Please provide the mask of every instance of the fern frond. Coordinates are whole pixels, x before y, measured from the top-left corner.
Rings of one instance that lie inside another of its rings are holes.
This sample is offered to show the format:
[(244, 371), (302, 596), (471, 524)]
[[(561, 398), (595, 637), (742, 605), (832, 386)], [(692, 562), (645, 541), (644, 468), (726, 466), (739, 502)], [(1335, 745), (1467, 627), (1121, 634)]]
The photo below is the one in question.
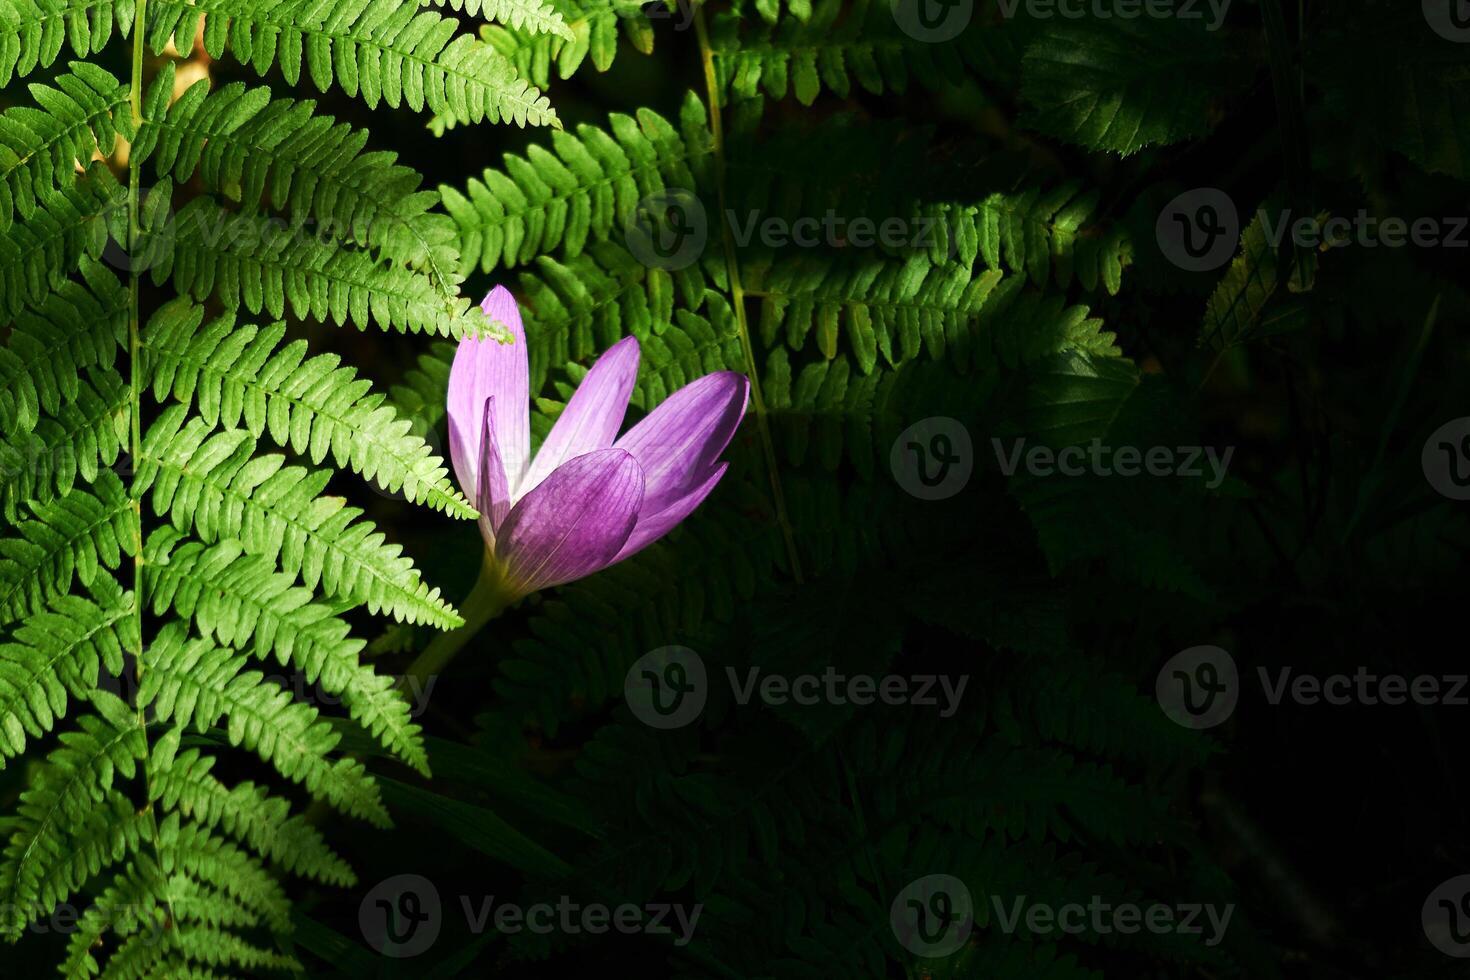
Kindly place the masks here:
[(67, 712), (68, 699), (87, 702), (97, 684), (101, 667), (115, 675), (123, 671), (123, 651), (139, 647), (132, 592), (123, 592), (109, 575), (100, 574), (93, 580), (92, 599), (73, 595), (60, 595), (14, 630), (6, 643), (0, 644), (0, 769), (7, 758), (21, 755), (28, 736), (35, 740), (50, 731)]
[(77, 489), (33, 510), (33, 518), (16, 523), (13, 536), (0, 539), (0, 624), (12, 622), (40, 608), (48, 600), (69, 592), (74, 579), (90, 586), (102, 569), (116, 570), (124, 555), (131, 556), (137, 551), (140, 534), (125, 486), (113, 472), (104, 470), (89, 491)]
[(357, 881), (348, 864), (328, 846), (320, 832), (300, 815), (291, 815), (288, 801), (270, 795), (265, 788), (247, 780), (229, 787), (210, 773), (217, 760), (192, 748), (173, 756), (173, 745), (161, 740), (154, 750), (155, 763), (150, 766), (150, 790), (153, 802), (167, 811), (177, 810), (182, 816), (205, 827), (221, 829), (289, 872), (331, 884), (348, 887)]
[(139, 707), (150, 707), (159, 724), (171, 721), (205, 732), (223, 719), (230, 744), (252, 750), (285, 776), (346, 814), (365, 819), (383, 828), (391, 825), (377, 787), (360, 762), (349, 758), (327, 759), (341, 738), (313, 707), (294, 702), (287, 692), (265, 680), (260, 672), (244, 670), (247, 659), (202, 638), (187, 639), (177, 621), (164, 627), (143, 655), (144, 669), (137, 697)]
[(307, 589), (321, 585), (326, 593), (366, 604), (372, 612), (387, 611), (399, 619), (450, 628), (461, 622), (435, 589), (430, 590), (397, 545), (388, 545), (370, 522), (356, 521), (361, 509), (347, 506), (341, 498), (319, 496), (330, 478), (330, 472), (285, 465), (283, 455), (255, 456), (255, 440), (244, 430), (215, 431), (199, 417), (189, 418), (181, 405), (164, 410), (144, 437), (133, 492), (139, 496), (151, 490), (154, 510), (183, 532), (192, 529), (208, 544), (224, 538), (239, 538), (248, 553), (279, 562), (287, 575), (299, 575)]
[[(483, 41), (512, 63), (519, 74), (541, 89), (549, 85), (554, 67), (558, 78), (569, 79), (589, 57), (595, 70), (605, 73), (616, 59), (620, 33), (639, 53), (650, 54), (654, 48), (654, 30), (645, 11), (646, 0), (547, 0), (567, 27), (568, 34), (539, 32), (487, 24), (480, 31)], [(440, 128), (454, 124), (452, 119), (442, 118), (435, 121)]]
[(68, 188), (41, 196), (33, 213), (26, 220), (12, 225), (0, 239), (0, 317), (6, 322), (17, 317), (26, 305), (40, 305), (49, 294), (63, 288), (69, 273), (80, 265), (84, 258), (99, 258), (107, 242), (107, 222), (125, 202), (124, 191), (104, 165), (95, 162), (84, 177)]
[(503, 169), (486, 169), (481, 178), (471, 180), (463, 193), (448, 187), (440, 187), (446, 209), (458, 226), (458, 241), (464, 271), (492, 272), (498, 267), (524, 264), (536, 256), (555, 252), (568, 259), (579, 255), (588, 241), (602, 241), (621, 230), (641, 199), (670, 187), (696, 187), (696, 175), (705, 171), (713, 145), (702, 105), (692, 94), (686, 100), (679, 130), (653, 111), (642, 108), (635, 117), (612, 113), (606, 129), (584, 124), (575, 133), (554, 131), (550, 150), (533, 144), (524, 157), (506, 154)]
[(152, 533), (145, 548), (147, 583), (156, 613), (173, 607), (181, 616), (192, 617), (202, 636), (266, 660), (273, 655), (277, 662), (301, 671), (307, 683), (320, 684), (325, 693), (341, 697), (352, 718), (402, 760), (427, 775), (428, 763), (419, 726), (412, 721), (409, 705), (390, 680), (359, 660), (365, 642), (348, 636), (349, 628), (332, 606), (312, 601), (310, 591), (293, 585), (289, 576), (275, 572), (268, 560), (243, 554), (241, 545), (231, 538), (207, 548), (194, 541), (181, 542), (178, 533), (166, 528)]
[(428, 272), (445, 295), (453, 297), (458, 281), (450, 220), (429, 210), (439, 202), (437, 193), (420, 189), (421, 178), (412, 169), (398, 164), (394, 152), (364, 152), (368, 133), (317, 113), (315, 102), (270, 98), (270, 90), (233, 83), (211, 92), (207, 82), (198, 82), (171, 104), (175, 73), (170, 63), (151, 86), (144, 107), (145, 119), (132, 150), (141, 163), (151, 158), (158, 173), (182, 185), (198, 171), (207, 189), (242, 205), (249, 214), (267, 205), (287, 214), (291, 224), (320, 241), (348, 241), (373, 251), (379, 258)]
[(16, 211), (25, 219), (36, 212), (37, 198), (72, 185), (79, 161), (89, 161), (95, 152), (110, 156), (119, 129), (125, 137), (132, 131), (128, 115), (117, 111), (127, 103), (127, 87), (99, 67), (83, 62), (72, 62), (71, 72), (54, 78), (53, 86), (33, 82), (28, 90), (39, 107), (19, 106), (8, 108), (0, 118), (0, 235), (9, 230)]
[(100, 52), (109, 40), (113, 27), (113, 4), (97, 4), (91, 0), (0, 0), (0, 87), (7, 86), (13, 78), (24, 77), (36, 69), (49, 67), (67, 45), (79, 58)]
[(43, 417), (33, 432), (17, 434), (10, 442), (0, 445), (0, 511), (10, 522), (17, 519), (21, 503), (44, 504), (70, 491), (78, 477), (89, 483), (94, 482), (102, 468), (114, 465), (126, 443), (131, 412), (126, 382), (113, 370), (87, 372), (92, 382), (77, 381), (75, 400), (59, 408), (54, 417)]
[(472, 36), (456, 33), (457, 21), (397, 0), (267, 0), (261, 3), (250, 0), (159, 0), (149, 8), (148, 45), (161, 54), (172, 40), (185, 57), (191, 52), (200, 17), (205, 21), (203, 45), (212, 58), (222, 57), (227, 51), (262, 75), (275, 64), (292, 86), (299, 82), (303, 68), (321, 92), (335, 85), (350, 96), (359, 97), (371, 108), (383, 103), (447, 115), (461, 123), (513, 121), (519, 125), (558, 125), (546, 96), (518, 77), (511, 63), (492, 48)]
[(456, 11), (461, 11), (472, 17), (480, 15), (516, 30), (536, 34), (552, 34), (570, 41), (574, 39), (574, 35), (555, 6), (547, 0), (425, 0), (437, 6), (447, 6)]
[(85, 285), (69, 280), (47, 296), (35, 311), (24, 310), (13, 326), (4, 346), (0, 348), (0, 425), (9, 433), (33, 431), (42, 411), (55, 416), (63, 405), (76, 401), (81, 390), (80, 374), (87, 368), (111, 369), (126, 338), (127, 291), (115, 274), (93, 259), (85, 258), (80, 266)]
[[(367, 252), (345, 249), (265, 216), (231, 213), (206, 195), (191, 200), (173, 217), (161, 216), (149, 227), (142, 248), (156, 285), (170, 280), (177, 292), (203, 302), (216, 297), (227, 310), (245, 309), (279, 318), (289, 310), (294, 316), (343, 325), (349, 320), (364, 330), (373, 322), (384, 328), (459, 337), (486, 334), (490, 321), (464, 297), (446, 297), (432, 277), (395, 265), (385, 265)], [(166, 182), (150, 192), (149, 205), (157, 198), (167, 203), (169, 190)]]
[(448, 479), (445, 466), (422, 439), (410, 433), (412, 422), (400, 418), (353, 368), (343, 367), (334, 353), (307, 358), (304, 339), (281, 345), (286, 329), (281, 323), (269, 326), (235, 325), (232, 316), (219, 317), (201, 328), (203, 309), (180, 299), (164, 306), (153, 317), (142, 335), (155, 397), (194, 406), (207, 425), (234, 428), (242, 424), (256, 438), (266, 433), (278, 445), (319, 464), (330, 453), (334, 462), (395, 493), (401, 488), (406, 498), (459, 518), (472, 519), (478, 514)]

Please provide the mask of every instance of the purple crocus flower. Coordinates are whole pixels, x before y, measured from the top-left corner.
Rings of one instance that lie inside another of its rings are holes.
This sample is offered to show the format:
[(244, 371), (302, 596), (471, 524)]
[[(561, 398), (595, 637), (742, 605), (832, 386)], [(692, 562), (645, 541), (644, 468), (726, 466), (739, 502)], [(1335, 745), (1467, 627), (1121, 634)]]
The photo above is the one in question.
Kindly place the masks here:
[(460, 485), (481, 513), (480, 527), (504, 594), (515, 597), (584, 577), (631, 555), (660, 538), (691, 513), (720, 480), (729, 464), (718, 461), (744, 415), (750, 383), (742, 373), (723, 371), (704, 376), (676, 391), (629, 431), (618, 437), (638, 369), (639, 346), (631, 335), (615, 344), (594, 363), (533, 459), (530, 452), (528, 355), (523, 325), (513, 296), (503, 287), (496, 287), (481, 304), (486, 313), (509, 329), (515, 343), (469, 339), (461, 340), (450, 373), (447, 404), (452, 459)]

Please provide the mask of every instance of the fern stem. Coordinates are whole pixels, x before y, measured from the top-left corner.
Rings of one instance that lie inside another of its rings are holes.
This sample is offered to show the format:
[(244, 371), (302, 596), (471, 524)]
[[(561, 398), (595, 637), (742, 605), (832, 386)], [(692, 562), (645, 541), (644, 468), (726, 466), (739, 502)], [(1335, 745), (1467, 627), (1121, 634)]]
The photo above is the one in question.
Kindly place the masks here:
[[(129, 452), (135, 474), (141, 457), (141, 277), (138, 253), (141, 240), (140, 201), (141, 164), (136, 153), (129, 152), (128, 163), (127, 231), (128, 287), (130, 430)], [(140, 690), (144, 671), (144, 650), (143, 635), (145, 602), (142, 500), (130, 489), (130, 505), (137, 537), (133, 557), (134, 613), (138, 648), (134, 653), (135, 682)], [(130, 113), (134, 134), (142, 124), (143, 70), (147, 0), (137, 0), (132, 28), (129, 98)], [(144, 805), (155, 857), (160, 868), (164, 866), (160, 831), (154, 810), (146, 712), (140, 705), (136, 712), (145, 746), (140, 766), (146, 800)], [(170, 894), (164, 895), (168, 916), (167, 929), (177, 922)]]
[(485, 550), (479, 575), (471, 591), (458, 608), (464, 623), (451, 631), (438, 633), (399, 682), (400, 689), (422, 690), (429, 677), (439, 675), (460, 651), (484, 626), (507, 608), (518, 597), (504, 587), (499, 570), (490, 552)]
[(803, 580), (800, 559), (786, 506), (777, 460), (745, 309), (745, 298), (727, 205), (726, 182), (726, 163), (722, 124), (722, 108), (707, 26), (702, 5), (695, 5), (694, 22), (707, 89), (719, 214), (717, 222), (720, 226), (730, 288), (732, 306), (735, 314), (746, 371), (750, 381), (751, 402), (770, 480), (774, 509), (782, 532), (793, 577), (799, 585)]

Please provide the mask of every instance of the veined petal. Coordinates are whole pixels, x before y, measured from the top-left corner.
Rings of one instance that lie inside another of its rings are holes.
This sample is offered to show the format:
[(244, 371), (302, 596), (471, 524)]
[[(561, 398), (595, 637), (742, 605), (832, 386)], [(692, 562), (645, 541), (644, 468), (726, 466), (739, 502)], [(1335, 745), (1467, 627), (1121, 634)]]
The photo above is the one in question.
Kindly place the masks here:
[(613, 447), (629, 451), (643, 468), (645, 481), (645, 513), (659, 514), (704, 481), (735, 432), (744, 414), (749, 390), (749, 380), (741, 373), (725, 371), (703, 376), (673, 393), (646, 417), (615, 442)]
[(663, 536), (685, 519), (705, 499), (718, 483), (728, 468), (728, 463), (720, 463), (701, 481), (695, 484), (693, 489), (656, 514), (640, 513), (633, 531), (617, 555), (615, 561), (620, 561), (643, 549)]
[(539, 486), (515, 503), (499, 529), (497, 551), (507, 583), (521, 595), (583, 577), (612, 563), (633, 530), (643, 498), (644, 478), (637, 461), (624, 450), (606, 449), (582, 455), (558, 467)]
[(631, 336), (617, 342), (599, 358), (584, 378), (538, 451), (526, 475), (516, 490), (517, 496), (523, 496), (538, 485), (558, 466), (567, 460), (612, 445), (623, 420), (638, 370), (639, 348), (636, 338)]
[(480, 512), (479, 525), (486, 542), (493, 552), (497, 534), (510, 509), (511, 495), (496, 436), (494, 397), (486, 398), (484, 403), (480, 460), (477, 479), (476, 509)]
[(506, 288), (497, 286), (484, 300), (481, 308), (493, 319), (507, 326), (515, 342), (504, 345), (493, 339), (465, 339), (460, 342), (450, 372), (447, 401), (451, 458), (462, 489), (471, 500), (477, 498), (484, 402), (489, 397), (496, 398), (496, 442), (508, 484), (514, 487), (525, 469), (529, 452), (529, 361), (524, 328), (513, 297)]

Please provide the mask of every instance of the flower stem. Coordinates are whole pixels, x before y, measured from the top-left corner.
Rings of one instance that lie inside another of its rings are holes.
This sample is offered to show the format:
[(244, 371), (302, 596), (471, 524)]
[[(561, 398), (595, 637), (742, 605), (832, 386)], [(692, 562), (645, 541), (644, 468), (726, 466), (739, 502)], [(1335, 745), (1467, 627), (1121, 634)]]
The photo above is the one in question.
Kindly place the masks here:
[(502, 579), (499, 568), (488, 550), (484, 554), (479, 576), (471, 591), (458, 608), (464, 623), (456, 629), (438, 634), (409, 668), (399, 685), (411, 689), (415, 682), (421, 687), (430, 676), (441, 674), (462, 648), (491, 620), (495, 618), (519, 597)]

